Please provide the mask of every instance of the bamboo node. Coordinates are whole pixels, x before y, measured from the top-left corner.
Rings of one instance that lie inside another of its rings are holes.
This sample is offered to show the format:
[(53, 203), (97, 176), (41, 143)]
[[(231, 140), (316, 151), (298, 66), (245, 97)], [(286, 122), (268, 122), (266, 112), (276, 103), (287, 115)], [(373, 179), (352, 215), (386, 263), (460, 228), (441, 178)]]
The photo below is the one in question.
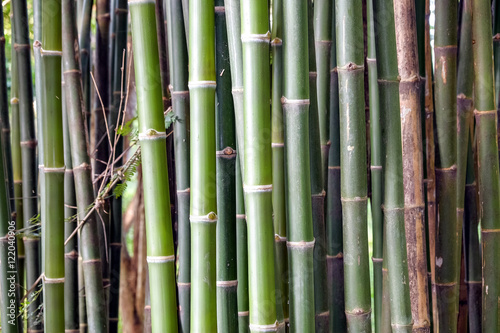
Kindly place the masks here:
[(48, 278), (44, 273), (42, 277), (44, 283), (47, 284), (57, 284), (66, 282), (64, 277), (60, 278)]
[(497, 114), (497, 110), (480, 110), (474, 109), (474, 115), (478, 116), (487, 115), (495, 115)]
[(291, 241), (287, 241), (287, 247), (290, 248), (313, 248), (315, 244), (315, 239), (311, 240), (313, 241), (295, 241), (297, 242)]
[(236, 217), (238, 219), (246, 219), (246, 215), (244, 214), (237, 214)]
[(500, 33), (498, 33), (493, 36), (493, 41), (500, 41)]
[(17, 105), (19, 103), (19, 99), (16, 97), (12, 97), (10, 101), (11, 104), (13, 105)]
[(206, 215), (190, 215), (190, 222), (195, 223), (210, 223), (217, 222), (218, 219), (216, 214), (215, 212), (211, 212)]
[(187, 91), (171, 91), (171, 95), (174, 96), (188, 96), (189, 94), (189, 90), (185, 90)]
[(238, 281), (236, 280), (232, 280), (228, 281), (216, 281), (216, 286), (219, 287), (236, 287), (238, 285)]
[(129, 0), (128, 3), (129, 5), (140, 4), (155, 3), (155, 0)]
[(169, 256), (147, 256), (147, 262), (150, 263), (156, 263), (158, 264), (172, 262), (175, 260), (175, 255), (171, 255)]
[(247, 185), (243, 184), (243, 188), (245, 193), (264, 192), (272, 192), (272, 184), (266, 185)]
[(215, 10), (213, 11), (217, 14), (220, 14), (225, 13), (225, 7), (223, 6), (215, 6)]
[(160, 132), (154, 129), (148, 129), (144, 132), (146, 133), (140, 133), (139, 135), (139, 139), (140, 141), (145, 140), (143, 141), (150, 140), (157, 140), (166, 139), (167, 135), (166, 136), (166, 132)]
[(275, 147), (279, 148), (280, 147), (284, 147), (284, 143), (271, 143), (271, 147)]
[(342, 168), (339, 166), (328, 166), (328, 169), (331, 170), (339, 170)]
[(58, 167), (60, 168), (52, 167), (44, 167), (44, 172), (47, 173), (64, 173), (65, 171), (65, 167)]
[(368, 63), (376, 63), (377, 61), (377, 59), (376, 58), (372, 58), (366, 57), (367, 64)]
[(32, 148), (32, 149), (37, 147), (37, 140), (33, 139), (34, 140), (22, 141), (20, 143), (21, 147), (25, 147)]
[(189, 81), (188, 83), (188, 87), (189, 89), (204, 88), (215, 89), (216, 87), (216, 81), (193, 81), (195, 82)]
[(188, 188), (183, 190), (179, 190), (175, 191), (179, 194), (182, 193), (190, 193), (190, 188)]
[(320, 313), (315, 315), (315, 317), (322, 317), (329, 316), (330, 311), (324, 311), (326, 312), (322, 312)]
[(116, 14), (128, 14), (128, 9), (124, 8), (116, 8), (115, 11)]
[(216, 156), (235, 156), (237, 151), (230, 147), (227, 147), (221, 151), (216, 151)]
[(40, 49), (40, 53), (42, 57), (45, 56), (62, 56), (62, 51), (56, 50), (46, 50), (41, 47)]
[(372, 262), (375, 262), (373, 263), (378, 262), (383, 262), (383, 258), (378, 258), (372, 257)]
[(309, 73), (309, 77), (312, 78), (316, 78), (317, 76), (317, 72), (315, 71), (310, 71)]
[(354, 71), (359, 70), (364, 70), (364, 65), (358, 65), (352, 62), (350, 62), (343, 66), (339, 66), (338, 65), (337, 70)]
[(269, 43), (271, 35), (269, 31), (267, 33), (263, 34), (243, 34), (241, 35), (241, 39), (242, 43), (249, 42), (260, 42)]
[(339, 259), (343, 258), (343, 253), (341, 252), (337, 253), (339, 254), (333, 255), (326, 255), (326, 258), (329, 259)]
[(481, 231), (481, 233), (500, 233), (500, 229), (488, 229), (482, 228)]
[(281, 99), (281, 103), (284, 105), (289, 104), (304, 105), (308, 105), (310, 104), (310, 100), (308, 99), (287, 99), (284, 95)]
[(244, 317), (249, 315), (249, 311), (239, 311), (238, 314), (239, 317)]
[(272, 324), (264, 325), (254, 324), (250, 323), (249, 325), (250, 331), (255, 332), (276, 332), (277, 330), (280, 326), (277, 320)]
[(20, 44), (14, 43), (14, 48), (16, 51), (22, 49), (28, 49), (30, 48), (30, 44)]
[(277, 37), (273, 38), (271, 42), (271, 46), (281, 46), (282, 44), (282, 39)]
[(285, 237), (278, 235), (280, 234), (275, 234), (275, 241), (278, 242), (285, 242), (287, 241), (287, 237), (285, 235)]
[(341, 197), (341, 201), (344, 202), (358, 202), (367, 201), (367, 196), (363, 196), (365, 197), (359, 197), (347, 198)]

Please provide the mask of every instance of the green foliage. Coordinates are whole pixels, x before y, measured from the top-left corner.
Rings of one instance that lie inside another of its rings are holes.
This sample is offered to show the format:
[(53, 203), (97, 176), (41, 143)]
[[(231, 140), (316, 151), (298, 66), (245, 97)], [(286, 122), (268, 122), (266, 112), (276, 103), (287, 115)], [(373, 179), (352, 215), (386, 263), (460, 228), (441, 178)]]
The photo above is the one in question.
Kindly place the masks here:
[(128, 166), (128, 167), (118, 171), (118, 173), (122, 180), (122, 182), (117, 184), (116, 185), (113, 191), (113, 195), (114, 195), (118, 198), (123, 195), (124, 192), (127, 187), (128, 184), (132, 179), (137, 172), (138, 166), (139, 166), (141, 162), (140, 158), (131, 158), (131, 162)]

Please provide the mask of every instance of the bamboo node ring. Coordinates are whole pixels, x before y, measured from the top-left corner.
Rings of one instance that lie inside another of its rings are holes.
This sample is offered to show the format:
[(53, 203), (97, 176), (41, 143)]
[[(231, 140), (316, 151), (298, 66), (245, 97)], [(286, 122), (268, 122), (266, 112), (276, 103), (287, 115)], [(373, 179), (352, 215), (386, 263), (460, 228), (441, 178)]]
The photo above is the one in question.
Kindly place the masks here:
[(287, 241), (287, 247), (290, 248), (313, 248), (315, 244), (315, 239), (311, 240), (313, 241)]
[(244, 192), (248, 193), (259, 192), (272, 192), (272, 188), (273, 188), (272, 184), (264, 185), (247, 185), (243, 184), (243, 186)]
[(11, 104), (15, 105), (19, 103), (19, 99), (16, 97), (12, 97), (10, 101)]
[(65, 278), (49, 278), (45, 276), (45, 274), (44, 273), (43, 278), (44, 283), (49, 284), (54, 284), (63, 283), (65, 282)]
[(216, 81), (207, 80), (205, 81), (189, 81), (188, 83), (188, 87), (191, 91), (191, 89), (202, 88), (208, 88), (215, 89), (216, 87)]
[(139, 135), (139, 139), (140, 141), (145, 140), (157, 140), (164, 139), (167, 137), (166, 132), (160, 132), (154, 129), (148, 129), (144, 132), (146, 133), (140, 133)]
[(272, 324), (267, 325), (251, 324), (250, 322), (249, 327), (252, 332), (276, 332), (277, 330), (280, 326), (277, 320)]
[(216, 286), (219, 287), (234, 287), (238, 285), (238, 281), (236, 280), (232, 280), (228, 281), (216, 281)]
[(242, 43), (249, 42), (258, 42), (269, 43), (271, 35), (269, 31), (267, 33), (263, 34), (243, 34), (241, 35), (241, 39)]
[(217, 222), (218, 218), (216, 213), (215, 212), (211, 212), (206, 215), (190, 215), (190, 222), (194, 223), (199, 222), (203, 223), (204, 222), (212, 223), (213, 222)]
[(282, 39), (277, 37), (276, 36), (273, 40), (272, 38), (271, 45), (274, 46), (281, 46), (282, 44)]
[(497, 110), (480, 110), (474, 109), (474, 115), (480, 116), (485, 115), (495, 115), (497, 114)]
[(284, 105), (290, 104), (301, 105), (309, 105), (310, 103), (310, 99), (289, 99), (284, 96), (281, 99), (281, 103)]
[(171, 262), (175, 260), (175, 255), (172, 255), (168, 256), (147, 256), (147, 262), (150, 263), (166, 263)]
[(54, 50), (46, 50), (41, 47), (40, 50), (41, 57), (42, 56), (62, 56), (62, 51)]
[(225, 13), (225, 7), (223, 6), (215, 6), (215, 13)]

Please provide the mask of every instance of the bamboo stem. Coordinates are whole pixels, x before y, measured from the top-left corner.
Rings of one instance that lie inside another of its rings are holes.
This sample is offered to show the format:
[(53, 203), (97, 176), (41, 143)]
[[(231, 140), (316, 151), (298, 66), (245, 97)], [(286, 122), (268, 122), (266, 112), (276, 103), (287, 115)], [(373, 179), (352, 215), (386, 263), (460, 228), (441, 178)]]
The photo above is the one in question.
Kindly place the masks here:
[(423, 166), (422, 141), (421, 102), (423, 93), (420, 82), (418, 53), (415, 0), (402, 0), (394, 2), (396, 39), (400, 80), (399, 96), (400, 100), (403, 159), (403, 180), (405, 204), (405, 229), (410, 291), (410, 297), (413, 325), (413, 332), (430, 332), (430, 326), (428, 302), (426, 242), (425, 231), (425, 206), (423, 181), (424, 177)]
[(498, 203), (500, 193), (498, 152), (497, 133), (497, 117), (494, 92), (494, 83), (492, 57), (491, 22), (490, 2), (474, 0), (472, 10), (473, 14), (472, 27), (474, 70), (474, 101), (475, 107), (477, 151), (479, 201), (482, 205), (479, 214), (481, 225), (482, 271), (482, 306), (483, 310), (482, 321), (482, 332), (495, 332), (499, 330), (499, 307), (498, 300), (500, 293), (500, 268), (497, 264), (500, 252), (500, 219), (500, 207)]

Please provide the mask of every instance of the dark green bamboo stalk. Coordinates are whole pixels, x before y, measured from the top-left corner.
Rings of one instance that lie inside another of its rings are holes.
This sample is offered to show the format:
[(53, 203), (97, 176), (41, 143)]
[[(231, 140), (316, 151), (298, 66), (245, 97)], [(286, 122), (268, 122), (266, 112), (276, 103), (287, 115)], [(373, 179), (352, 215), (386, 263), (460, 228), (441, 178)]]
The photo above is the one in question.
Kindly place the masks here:
[(494, 15), (493, 26), (493, 32), (492, 30), (493, 38), (493, 45), (494, 67), (495, 91), (495, 98), (499, 98), (500, 88), (500, 4), (495, 3), (498, 1), (494, 0), (492, 7), (492, 14)]
[(242, 182), (242, 177), (240, 165), (240, 158), (237, 158), (236, 165), (236, 199), (237, 247), (237, 277), (238, 283), (237, 290), (238, 312), (238, 333), (245, 333), (250, 332), (249, 327), (249, 305), (248, 282), (248, 258), (247, 235), (247, 227), (244, 202), (244, 196)]
[[(314, 311), (315, 297), (314, 299), (313, 260), (314, 238), (313, 234), (310, 169), (309, 105), (310, 103), (308, 39), (308, 2), (304, 0), (285, 1), (283, 5), (283, 45), (284, 73), (283, 106), (285, 130), (285, 155), (287, 159), (286, 166), (288, 218), (287, 241), (289, 266), (290, 320), (290, 332), (312, 332), (315, 328)], [(301, 156), (296, 160), (290, 160), (295, 156)]]
[(482, 321), (482, 332), (495, 332), (500, 329), (499, 318), (499, 306), (498, 301), (500, 293), (500, 268), (497, 264), (500, 259), (500, 219), (500, 206), (498, 202), (500, 195), (498, 156), (498, 145), (495, 139), (497, 134), (497, 118), (495, 101), (492, 57), (491, 24), (491, 14), (488, 1), (473, 0), (473, 12), (472, 37), (475, 42), (473, 46), (474, 72), (474, 97), (476, 125), (477, 152), (479, 201), (482, 205), (479, 214), (481, 225), (482, 271), (482, 306), (483, 310)]
[(425, 224), (425, 206), (423, 180), (424, 180), (422, 142), (421, 104), (423, 93), (420, 82), (417, 37), (415, 0), (401, 0), (394, 3), (397, 56), (400, 81), (399, 94), (401, 115), (402, 149), (403, 166), (404, 208), (405, 229), (410, 293), (411, 310), (413, 322), (413, 332), (430, 332), (430, 326), (428, 302), (427, 267)]
[(190, 123), (191, 133), (190, 147), (191, 165), (196, 167), (190, 168), (191, 198), (190, 212), (191, 230), (191, 321), (191, 332), (215, 332), (217, 328), (216, 299), (216, 243), (212, 240), (216, 239), (217, 203), (215, 192), (216, 185), (215, 126), (215, 39), (213, 7), (215, 1), (190, 0), (189, 5), (189, 12), (191, 16), (189, 22), (189, 82), (191, 113)]
[(273, 166), (273, 194), (272, 194), (275, 240), (276, 266), (276, 278), (278, 281), (279, 290), (277, 291), (281, 300), (285, 322), (289, 322), (289, 317), (288, 304), (289, 300), (288, 293), (288, 263), (286, 241), (286, 226), (287, 222), (286, 215), (285, 180), (284, 147), (283, 111), (281, 101), (283, 89), (283, 64), (282, 41), (283, 13), (283, 4), (282, 0), (276, 0), (272, 2), (273, 16), (271, 38), (272, 62), (272, 90), (271, 97), (272, 113), (271, 138)]
[(189, 105), (187, 48), (181, 0), (171, 0), (166, 2), (166, 9), (170, 11), (171, 20), (168, 33), (168, 47), (172, 54), (170, 75), (172, 102), (173, 111), (177, 119), (174, 123), (174, 147), (176, 167), (175, 166), (177, 190), (177, 215), (179, 244), (177, 250), (179, 270), (177, 280), (177, 284), (179, 299), (179, 323), (181, 332), (190, 332), (190, 326), (191, 254), (189, 215), (190, 199), (189, 179), (190, 175), (189, 154)]
[[(457, 71), (457, 208), (456, 212), (457, 220), (457, 233), (459, 236), (457, 259), (461, 260), (457, 263), (460, 267), (464, 258), (464, 274), (465, 281), (459, 276), (456, 280), (460, 282), (457, 287), (460, 299), (465, 292), (461, 290), (462, 283), (467, 285), (469, 273), (465, 268), (469, 266), (466, 259), (468, 254), (467, 243), (462, 242), (462, 236), (471, 232), (465, 226), (461, 229), (464, 222), (465, 212), (465, 198), (468, 190), (466, 185), (468, 152), (471, 140), (469, 136), (471, 127), (473, 123), (473, 77), (472, 40), (472, 4), (470, 0), (461, 1), (461, 19), (459, 51), (458, 55), (459, 59)], [(467, 325), (467, 317), (463, 310), (462, 301), (459, 299), (459, 310), (458, 331), (462, 331), (466, 329)], [(471, 303), (467, 302), (466, 306), (472, 310), (475, 315), (477, 315), (477, 299), (473, 298), (479, 294), (470, 294), (471, 298)], [(469, 172), (474, 179), (473, 164)], [(478, 233), (476, 224), (475, 237), (476, 242)], [(475, 221), (467, 221), (467, 225), (471, 225)], [(464, 255), (462, 258), (462, 243), (464, 246)], [(473, 324), (478, 324), (477, 318), (474, 319)], [(474, 195), (468, 200), (475, 199)], [(471, 237), (467, 234), (466, 239)], [(462, 274), (462, 267), (459, 272)], [(472, 160), (472, 150), (470, 153)], [(476, 282), (476, 287), (480, 286)], [(462, 323), (463, 327), (459, 327)], [(478, 243), (473, 244), (478, 246)]]
[(407, 251), (405, 242), (404, 213), (404, 203), (403, 170), (400, 113), (399, 82), (397, 62), (396, 39), (394, 20), (394, 9), (392, 0), (374, 1), (375, 20), (380, 22), (383, 20), (387, 23), (383, 25), (375, 25), (377, 59), (385, 61), (378, 61), (377, 65), (379, 88), (380, 104), (385, 112), (381, 114), (382, 132), (382, 142), (385, 153), (385, 158), (383, 162), (384, 178), (384, 213), (385, 241), (387, 248), (384, 258), (387, 262), (391, 315), (392, 332), (411, 332), (413, 328), (410, 300), (407, 258)]
[(315, 59), (317, 67), (317, 106), (319, 118), (319, 130), (321, 145), (322, 165), (324, 186), (327, 186), (328, 160), (328, 153), (331, 144), (329, 135), (330, 115), (330, 64), (332, 37), (332, 9), (333, 5), (332, 1), (326, 0), (314, 1), (314, 33)]
[[(324, 204), (325, 196), (323, 176), (323, 155), (327, 155), (328, 146), (323, 144), (328, 136), (321, 135), (321, 128), (325, 129), (326, 126), (321, 126), (319, 121), (326, 120), (328, 113), (325, 109), (328, 104), (323, 100), (328, 89), (328, 84), (324, 87), (324, 82), (321, 82), (321, 88), (322, 110), (318, 108), (319, 104), (317, 84), (316, 59), (316, 44), (311, 42), (315, 40), (314, 19), (314, 10), (312, 1), (308, 1), (308, 38), (310, 42), (308, 43), (309, 55), (309, 93), (310, 97), (309, 114), (309, 137), (310, 175), (313, 233), (315, 241), (313, 255), (314, 280), (315, 320), (315, 332), (329, 332), (329, 323), (328, 296), (324, 291), (328, 289), (326, 276), (327, 272), (326, 261), (325, 223), (324, 218), (325, 211)], [(324, 80), (325, 68), (329, 68), (329, 59), (325, 59), (322, 63), (322, 75), (320, 79)], [(324, 56), (326, 48), (331, 49), (329, 43), (322, 51), (320, 57)], [(330, 50), (326, 50), (328, 54)]]
[(374, 298), (374, 318), (375, 332), (381, 332), (382, 310), (382, 294), (383, 290), (382, 277), (383, 253), (383, 214), (382, 210), (383, 190), (382, 151), (381, 115), (380, 114), (378, 80), (374, 25), (373, 0), (367, 0), (367, 31), (368, 35), (367, 50), (367, 59), (369, 91), (370, 129), (371, 185), (371, 205), (372, 219), (373, 241), (373, 254), (372, 258), (373, 264)]
[[(78, 289), (78, 257), (77, 238), (73, 237), (65, 247), (65, 270), (64, 293), (64, 308), (65, 332), (79, 332), (79, 317), (78, 304), (79, 300)], [(69, 134), (69, 126), (67, 120), (67, 101), (64, 82), (62, 82), (62, 108), (64, 144), (64, 161), (65, 165), (64, 188), (64, 215), (65, 219), (64, 228), (64, 238), (67, 239), (73, 232), (77, 224), (76, 213), (77, 215), (74, 178), (72, 166), (70, 141)], [(63, 18), (63, 27), (66, 27), (67, 20), (73, 23), (74, 16), (70, 14), (73, 13), (74, 0), (64, 0), (62, 4)]]
[[(330, 129), (329, 129), (331, 145), (329, 151), (328, 164), (327, 208), (326, 223), (327, 247), (327, 259), (328, 279), (333, 287), (329, 288), (330, 330), (333, 333), (347, 332), (346, 323), (344, 295), (344, 280), (342, 218), (342, 210), (340, 188), (340, 132), (339, 109), (339, 99), (336, 42), (336, 20), (333, 18), (331, 26), (332, 32), (332, 37), (330, 67)], [(333, 17), (335, 17), (335, 5), (332, 9)]]
[[(18, 92), (19, 88), (18, 81), (17, 63), (14, 51), (12, 47), (11, 68), (11, 79), (10, 102), (12, 119), (11, 134), (12, 156), (14, 196), (11, 200), (14, 199), (16, 216), (16, 229), (19, 230), (23, 229), (24, 218), (23, 211), (22, 186), (22, 161), (20, 139), (20, 122), (19, 105)], [(25, 273), (25, 255), (24, 244), (22, 240), (22, 235), (19, 235), (17, 244), (18, 248), (18, 266), (19, 278), (21, 286), (25, 287), (24, 281)], [(22, 292), (20, 296), (24, 296)]]
[[(119, 157), (123, 151), (123, 139), (118, 133), (119, 126), (123, 123), (123, 115), (124, 103), (126, 96), (126, 90), (124, 86), (127, 82), (126, 78), (127, 58), (127, 40), (128, 6), (126, 0), (116, 0), (116, 7), (114, 10), (114, 31), (115, 35), (112, 74), (111, 80), (112, 102), (110, 106), (109, 122), (112, 129), (113, 154), (114, 168), (118, 168), (123, 164), (123, 160)], [(118, 332), (119, 302), (120, 275), (122, 236), (121, 228), (122, 224), (122, 198), (114, 196), (111, 201), (110, 252), (110, 277), (109, 312), (109, 328), (111, 333)]]
[[(22, 332), (22, 318), (19, 314), (19, 277), (18, 264), (17, 237), (15, 236), (16, 222), (12, 219), (9, 201), (8, 176), (8, 171), (6, 168), (4, 141), (4, 134), (0, 138), (0, 147), (2, 147), (0, 154), (0, 234), (0, 256), (2, 264), (0, 271), (0, 285), (2, 292), (1, 322), (2, 326), (2, 331), (15, 333)], [(6, 68), (4, 27), (2, 14), (0, 18), (0, 114), (8, 116), (7, 84), (6, 79), (7, 75)]]
[(92, 9), (94, 0), (83, 0), (81, 12), (80, 21), (78, 22), (79, 30), (80, 61), (81, 61), (81, 73), (82, 80), (84, 109), (86, 121), (86, 130), (90, 132), (91, 90), (92, 92), (90, 75), (91, 69), (91, 25)]
[(345, 279), (345, 307), (348, 329), (352, 331), (371, 331), (371, 315), (367, 228), (367, 195), (365, 117), (364, 91), (364, 83), (363, 48), (360, 44), (363, 40), (362, 13), (355, 8), (361, 8), (361, 1), (336, 1), (336, 27), (337, 59), (339, 82), (339, 113), (340, 124), (345, 124), (340, 127), (341, 194), (343, 221), (344, 275)]
[(131, 16), (133, 38), (134, 60), (138, 101), (139, 129), (139, 136), (142, 152), (142, 167), (146, 223), (146, 229), (148, 240), (148, 261), (151, 290), (156, 292), (151, 293), (151, 319), (153, 331), (177, 331), (177, 305), (175, 289), (175, 266), (169, 193), (168, 188), (168, 173), (166, 167), (167, 159), (165, 145), (166, 137), (164, 121), (161, 84), (155, 20), (155, 6), (154, 1), (129, 1)]
[(438, 326), (440, 331), (453, 331), (457, 328), (458, 296), (457, 282), (459, 267), (459, 253), (457, 249), (460, 245), (457, 230), (456, 208), (457, 184), (457, 160), (456, 75), (457, 47), (457, 1), (441, 1), (436, 3), (435, 56), (436, 60), (435, 71), (435, 79), (436, 139), (436, 175), (437, 197), (437, 216), (436, 233), (435, 253), (436, 259), (435, 266), (435, 283), (437, 303)]
[(44, 321), (46, 332), (61, 332), (65, 330), (64, 301), (64, 284), (65, 280), (64, 249), (64, 178), (65, 170), (63, 144), (61, 69), (62, 44), (61, 31), (62, 14), (60, 1), (55, 1), (56, 7), (43, 0), (42, 5), (42, 13), (49, 13), (53, 15), (42, 14), (42, 36), (41, 53), (43, 85), (42, 89), (43, 97), (41, 118), (43, 137), (43, 145), (44, 185), (42, 192), (44, 209), (42, 211), (42, 246), (44, 250), (42, 254), (44, 275), (43, 279), (44, 311)]
[(472, 149), (472, 131), (473, 125), (471, 121), (470, 128), (470, 137), (468, 145), (466, 181), (465, 189), (464, 230), (464, 258), (466, 267), (465, 278), (465, 282), (467, 286), (468, 310), (468, 323), (470, 332), (480, 332), (482, 324), (482, 303), (481, 286), (482, 282), (481, 269), (481, 261), (480, 244), (478, 234), (478, 226), (479, 222), (477, 209), (478, 197), (474, 166), (474, 159)]
[(235, 179), (236, 141), (233, 100), (230, 89), (231, 85), (231, 78), (225, 12), (223, 0), (215, 0), (215, 10), (216, 74), (216, 81), (217, 85), (216, 94), (216, 134), (217, 200), (218, 221), (216, 242), (217, 246), (217, 332), (237, 332), (238, 328), (236, 245), (236, 201), (235, 194), (236, 188)]
[[(81, 109), (84, 107), (81, 74), (77, 60), (79, 51), (74, 45), (78, 45), (75, 27), (69, 28), (63, 30), (63, 72), (68, 106), (67, 111), (70, 137), (73, 171), (75, 182), (76, 201), (78, 208), (78, 221), (86, 220), (80, 231), (80, 238), (79, 247), (82, 260), (81, 264), (83, 275), (86, 306), (80, 305), (80, 331), (107, 332), (107, 304), (105, 299), (102, 278), (102, 263), (100, 258), (99, 239), (97, 234), (98, 222), (95, 213), (87, 214), (90, 206), (94, 204), (94, 196), (91, 175), (90, 161), (87, 151), (87, 146), (84, 114)], [(82, 319), (88, 319), (88, 324), (82, 321)], [(79, 278), (80, 295), (82, 292)], [(88, 316), (82, 318), (82, 312)], [(80, 301), (84, 300), (80, 297)]]
[[(24, 228), (30, 227), (30, 220), (38, 215), (37, 182), (36, 143), (34, 122), (32, 82), (30, 56), (30, 44), (29, 37), (26, 0), (16, 0), (11, 2), (14, 13), (14, 19), (15, 31), (13, 35), (15, 46), (18, 70), (19, 88), (20, 132), (22, 159), (22, 168), (23, 188), (22, 192), (23, 202)], [(40, 276), (40, 236), (30, 230), (24, 234), (24, 241), (26, 256), (26, 284), (30, 288)], [(27, 300), (31, 303), (28, 309), (28, 313), (35, 313), (42, 302), (40, 297), (35, 300), (30, 295)], [(35, 315), (28, 319), (28, 329), (41, 329), (41, 323), (35, 323)], [(36, 24), (40, 25), (39, 17), (35, 17)], [(35, 9), (39, 3), (35, 1)], [(41, 9), (34, 11), (41, 13)]]

